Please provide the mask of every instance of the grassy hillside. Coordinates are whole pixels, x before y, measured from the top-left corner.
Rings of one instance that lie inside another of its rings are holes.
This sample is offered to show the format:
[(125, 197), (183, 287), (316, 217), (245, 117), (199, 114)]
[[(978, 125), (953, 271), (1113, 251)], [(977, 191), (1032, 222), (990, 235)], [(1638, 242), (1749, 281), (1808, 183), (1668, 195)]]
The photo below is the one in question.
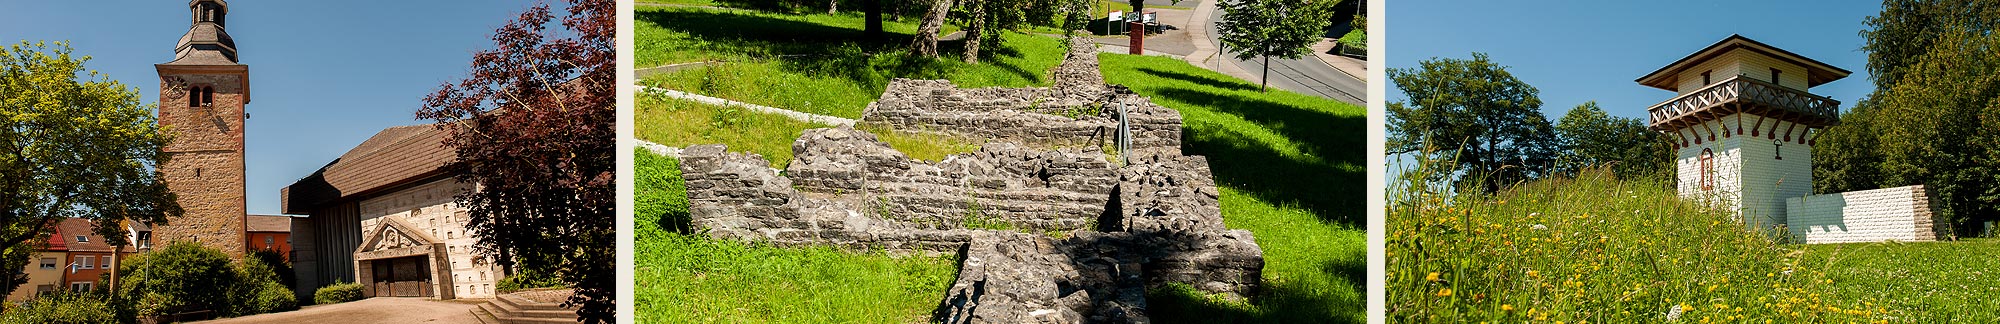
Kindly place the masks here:
[(934, 59), (906, 55), (908, 41), (916, 28), (910, 23), (884, 22), (888, 40), (880, 42), (863, 41), (861, 17), (852, 13), (796, 15), (692, 8), (640, 8), (635, 38), (637, 66), (648, 67), (681, 62), (727, 61), (644, 78), (640, 83), (757, 104), (848, 118), (858, 118), (868, 103), (879, 97), (891, 78), (946, 79), (964, 87), (1021, 86), (1046, 85), (1045, 72), (1059, 63), (1065, 49), (1060, 39), (1009, 32), (1003, 34), (999, 46), (984, 46), (981, 64), (962, 63), (962, 41), (940, 42), (941, 58)]
[(1252, 230), (1266, 257), (1264, 289), (1247, 304), (1202, 296), (1189, 289), (1154, 292), (1149, 302), (1156, 322), (1364, 322), (1366, 236), (1361, 224), (1366, 187), (1364, 183), (1365, 108), (1326, 99), (1276, 90), (1260, 93), (1254, 84), (1166, 57), (1100, 54), (1101, 69), (1109, 83), (1126, 85), (1160, 105), (1179, 111), (1184, 119), (1183, 153), (1206, 156), (1219, 186), (1224, 222), (1231, 228)]
[(1686, 201), (1662, 184), (1614, 180), (1604, 173), (1590, 173), (1576, 179), (1550, 179), (1521, 184), (1495, 195), (1413, 195), (1427, 190), (1407, 187), (1391, 189), (1398, 198), (1389, 211), (1387, 294), (1391, 319), (1416, 322), (1453, 321), (1519, 322), (1524, 320), (1608, 323), (1680, 321), (1698, 322), (1991, 322), (1996, 312), (1991, 299), (1995, 282), (1993, 261), (1964, 258), (1998, 252), (1992, 242), (1966, 243), (1827, 245), (1808, 246), (1781, 244), (1734, 221), (1730, 215)]

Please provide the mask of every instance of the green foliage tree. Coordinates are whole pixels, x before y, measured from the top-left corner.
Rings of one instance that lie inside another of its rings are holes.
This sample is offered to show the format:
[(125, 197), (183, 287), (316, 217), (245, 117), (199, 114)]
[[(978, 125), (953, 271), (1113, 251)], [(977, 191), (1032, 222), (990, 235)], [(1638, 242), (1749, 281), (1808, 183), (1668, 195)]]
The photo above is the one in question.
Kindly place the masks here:
[(1558, 120), (1555, 127), (1562, 151), (1558, 158), (1554, 172), (1572, 176), (1589, 167), (1608, 167), (1619, 179), (1637, 179), (1655, 181), (1666, 179), (1674, 168), (1672, 163), (1673, 149), (1662, 134), (1649, 130), (1639, 119), (1610, 116), (1593, 101), (1589, 101), (1571, 110)]
[(1409, 102), (1393, 102), (1388, 104), (1387, 150), (1389, 154), (1430, 154), (1430, 160), (1449, 161), (1451, 172), (1435, 172), (1438, 178), (1456, 177), (1457, 188), (1493, 192), (1499, 190), (1503, 185), (1541, 177), (1551, 169), (1559, 144), (1553, 127), (1539, 111), (1538, 90), (1513, 76), (1482, 53), (1473, 53), (1473, 59), (1435, 58), (1421, 61), (1419, 68), (1387, 70), (1388, 79), (1411, 98)]
[(933, 0), (930, 5), (929, 9), (920, 22), (915, 36), (912, 40), (911, 51), (913, 55), (931, 58), (935, 58), (939, 55), (937, 47), (941, 31), (954, 2), (953, 0)]
[[(0, 264), (18, 270), (63, 218), (84, 218), (93, 221), (94, 231), (115, 246), (127, 245), (120, 222), (133, 221), (161, 224), (183, 212), (153, 167), (168, 157), (161, 150), (170, 138), (159, 129), (149, 106), (140, 103), (138, 91), (84, 67), (89, 56), (73, 57), (71, 48), (65, 43), (23, 42), (0, 49), (0, 258)], [(1, 281), (9, 293), (23, 281), (16, 275)]]
[(610, 0), (569, 0), (560, 21), (547, 3), (529, 8), (493, 34), (495, 48), (474, 53), (469, 78), (446, 84), (427, 98), (416, 117), (438, 121), (437, 126), (446, 133), (445, 144), (455, 149), (457, 180), (476, 185), (479, 189), (460, 194), (455, 201), (468, 209), (467, 227), (477, 240), (474, 247), (508, 271), (529, 270), (553, 274), (575, 292), (562, 304), (573, 308), (583, 323), (606, 323), (616, 318), (615, 305), (615, 179), (616, 100), (615, 3)]
[(1223, 5), (1224, 14), (1217, 24), (1220, 40), (1239, 60), (1264, 59), (1264, 67), (1259, 90), (1267, 90), (1270, 57), (1297, 59), (1310, 53), (1310, 46), (1319, 41), (1330, 23), (1337, 1), (1329, 0), (1238, 0)]
[(1816, 140), (1822, 144), (1816, 148), (1816, 191), (1831, 192), (1924, 184), (1934, 192), (1939, 212), (1959, 235), (1975, 235), (1984, 223), (2000, 219), (2000, 158), (2000, 105), (2000, 52), (2000, 3), (1969, 0), (1885, 0), (1881, 14), (1868, 18), (1863, 49), (1869, 53), (1868, 70), (1875, 80), (1876, 91), (1843, 115), (1843, 125), (1831, 127)]

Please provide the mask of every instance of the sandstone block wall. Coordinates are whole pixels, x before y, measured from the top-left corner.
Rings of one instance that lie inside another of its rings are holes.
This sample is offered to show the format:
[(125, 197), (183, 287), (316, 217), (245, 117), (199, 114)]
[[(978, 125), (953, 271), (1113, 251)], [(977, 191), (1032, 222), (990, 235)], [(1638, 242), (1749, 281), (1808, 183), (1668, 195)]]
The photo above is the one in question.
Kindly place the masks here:
[[(235, 258), (246, 253), (245, 238), (246, 192), (242, 129), (244, 121), (244, 99), (238, 74), (181, 74), (162, 76), (159, 122), (163, 131), (174, 136), (164, 149), (168, 159), (158, 167), (170, 191), (175, 193), (184, 211), (183, 217), (169, 219), (167, 224), (153, 226), (155, 242), (197, 241), (205, 246), (218, 249)], [(212, 104), (205, 107), (189, 106), (187, 89), (193, 87), (213, 87)]]
[(1787, 226), (1792, 236), (1809, 244), (1893, 241), (1936, 241), (1940, 230), (1931, 207), (1929, 195), (1922, 185), (1807, 196), (1787, 199)]

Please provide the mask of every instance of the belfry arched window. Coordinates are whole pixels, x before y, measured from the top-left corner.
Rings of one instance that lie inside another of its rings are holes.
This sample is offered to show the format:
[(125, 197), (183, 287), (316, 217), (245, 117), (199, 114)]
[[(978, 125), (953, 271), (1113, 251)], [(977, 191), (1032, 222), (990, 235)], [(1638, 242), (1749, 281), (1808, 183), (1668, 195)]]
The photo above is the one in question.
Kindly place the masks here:
[(1714, 178), (1715, 170), (1713, 153), (1711, 149), (1705, 148), (1698, 157), (1699, 163), (1700, 183), (1704, 190), (1713, 190), (1714, 186)]
[(213, 87), (202, 87), (200, 104), (203, 106), (209, 106), (213, 104)]
[(188, 107), (198, 107), (200, 104), (200, 87), (187, 87), (188, 95), (187, 93), (188, 100)]

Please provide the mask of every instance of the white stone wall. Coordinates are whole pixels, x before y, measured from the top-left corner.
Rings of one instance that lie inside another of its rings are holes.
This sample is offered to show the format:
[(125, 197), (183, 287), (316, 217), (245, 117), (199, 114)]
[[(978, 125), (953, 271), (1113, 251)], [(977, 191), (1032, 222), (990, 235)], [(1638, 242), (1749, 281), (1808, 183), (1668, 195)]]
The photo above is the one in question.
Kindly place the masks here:
[[(1747, 114), (1733, 114), (1703, 124), (1678, 130), (1679, 136), (1686, 139), (1689, 146), (1679, 149), (1677, 155), (1677, 188), (1682, 197), (1707, 203), (1718, 208), (1736, 211), (1736, 215), (1752, 228), (1763, 229), (1786, 223), (1785, 199), (1810, 194), (1812, 185), (1811, 146), (1797, 143), (1805, 130), (1789, 123)], [(1712, 170), (1701, 170), (1699, 155), (1705, 149), (1714, 153)], [(1713, 172), (1713, 188), (1704, 188), (1700, 179), (1703, 172)], [(1789, 141), (1785, 134), (1788, 129), (1791, 134)]]
[(497, 265), (474, 251), (476, 239), (468, 233), (465, 224), (467, 220), (465, 210), (455, 205), (454, 196), (471, 187), (451, 179), (441, 179), (365, 200), (360, 203), (361, 227), (365, 233), (380, 225), (382, 217), (394, 217), (445, 243), (450, 264), (432, 264), (433, 269), (449, 269), (453, 286), (439, 289), (452, 289), (457, 298), (491, 298), (502, 273)]
[(1709, 85), (1702, 83), (1701, 73), (1708, 71), (1711, 83), (1718, 82), (1740, 75), (1752, 79), (1770, 82), (1770, 69), (1775, 68), (1780, 69), (1780, 85), (1795, 89), (1806, 90), (1806, 71), (1804, 67), (1782, 61), (1770, 56), (1743, 51), (1732, 51), (1681, 72), (1678, 78), (1677, 90), (1679, 94), (1686, 94)]
[[(1678, 77), (1678, 95), (1684, 95), (1707, 86), (1715, 82), (1720, 82), (1738, 74), (1741, 66), (1738, 62), (1738, 57), (1744, 54), (1739, 51), (1733, 51), (1719, 56), (1685, 70)], [(1704, 84), (1701, 76), (1702, 72), (1708, 72), (1710, 76), (1709, 83)]]
[(1790, 214), (1789, 231), (1792, 236), (1810, 244), (1890, 241), (1933, 241), (1937, 239), (1934, 215), (1930, 209), (1928, 196), (1923, 186), (1912, 186), (1818, 195), (1786, 199)]

